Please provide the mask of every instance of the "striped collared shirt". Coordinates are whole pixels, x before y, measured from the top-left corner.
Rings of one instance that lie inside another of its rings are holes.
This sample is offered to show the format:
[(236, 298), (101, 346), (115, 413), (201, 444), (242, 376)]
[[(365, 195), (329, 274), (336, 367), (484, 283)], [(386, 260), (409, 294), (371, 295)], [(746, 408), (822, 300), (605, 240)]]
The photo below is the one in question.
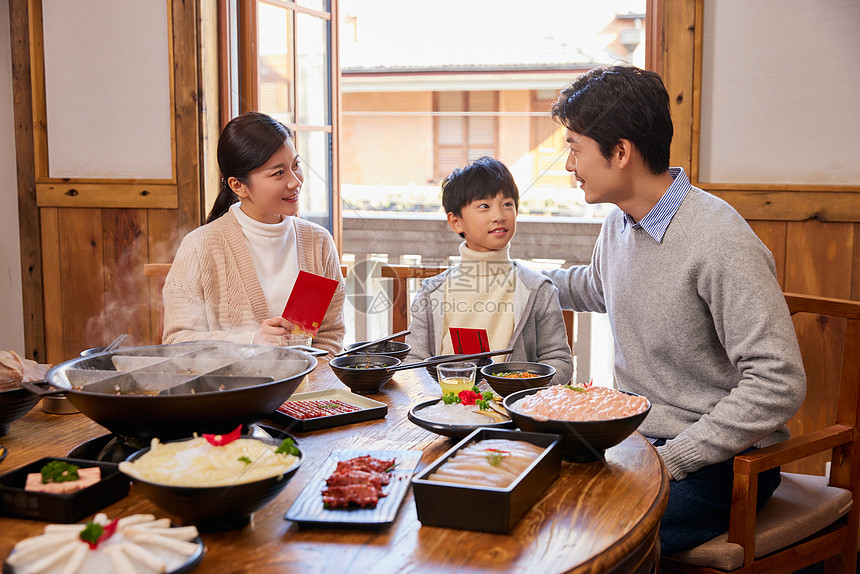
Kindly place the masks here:
[(627, 229), (628, 223), (634, 229), (643, 229), (658, 242), (662, 242), (663, 237), (670, 223), (691, 186), (689, 179), (682, 168), (674, 168), (670, 167), (668, 171), (673, 180), (673, 182), (657, 203), (647, 215), (637, 222), (628, 214), (624, 212), (624, 225), (622, 231)]

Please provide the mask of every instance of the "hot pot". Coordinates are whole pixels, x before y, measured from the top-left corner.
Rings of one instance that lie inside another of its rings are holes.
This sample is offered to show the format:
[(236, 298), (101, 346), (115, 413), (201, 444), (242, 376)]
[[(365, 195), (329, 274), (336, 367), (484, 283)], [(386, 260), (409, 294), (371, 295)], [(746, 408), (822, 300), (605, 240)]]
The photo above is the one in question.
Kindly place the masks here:
[(45, 377), (52, 389), (48, 391), (32, 385), (27, 389), (42, 395), (64, 392), (73, 405), (88, 417), (121, 437), (146, 442), (155, 437), (165, 440), (189, 437), (193, 432), (225, 434), (239, 426), (255, 423), (272, 413), (292, 394), (304, 378), (316, 366), (317, 360), (305, 352), (292, 349), (218, 342), (194, 343), (126, 348), (73, 359), (53, 367)]

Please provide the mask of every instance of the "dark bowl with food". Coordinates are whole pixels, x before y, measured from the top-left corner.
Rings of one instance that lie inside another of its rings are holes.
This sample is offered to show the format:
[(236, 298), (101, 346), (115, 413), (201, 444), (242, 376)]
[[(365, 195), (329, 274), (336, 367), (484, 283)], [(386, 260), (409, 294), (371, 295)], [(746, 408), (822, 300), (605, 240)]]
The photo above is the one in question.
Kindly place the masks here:
[(395, 357), (384, 355), (358, 354), (338, 357), (333, 359), (328, 363), (331, 369), (340, 380), (356, 394), (374, 394), (379, 392), (380, 388), (394, 376), (395, 372), (387, 369), (400, 365), (400, 360)]
[(9, 389), (11, 390), (0, 391), (0, 437), (8, 433), (11, 423), (23, 418), (36, 404), (40, 399), (39, 394), (34, 394), (23, 388)]
[(526, 389), (546, 387), (557, 371), (550, 365), (532, 362), (505, 362), (503, 363), (496, 363), (482, 367), (480, 371), (482, 375), (494, 392), (504, 397), (514, 392)]
[[(286, 486), (298, 469), (303, 459), (303, 453), (299, 449), (298, 461), (283, 473), (250, 482), (226, 484), (222, 486), (175, 486), (143, 479), (127, 471), (125, 463), (121, 463), (120, 470), (132, 480), (137, 491), (161, 509), (179, 518), (183, 525), (194, 525), (202, 532), (211, 532), (237, 529), (246, 526), (250, 521), (252, 514), (272, 501)], [(275, 448), (280, 444), (280, 440), (243, 436), (243, 439), (259, 440)], [(126, 459), (127, 464), (133, 462), (150, 451), (148, 447), (133, 454)]]
[(378, 343), (369, 347), (352, 352), (352, 348), (365, 344), (367, 342), (358, 342), (348, 345), (344, 349), (348, 355), (365, 355), (369, 354), (378, 355), (383, 355), (395, 357), (401, 360), (405, 359), (411, 350), (411, 346), (404, 342), (391, 341)]
[[(574, 462), (587, 462), (603, 458), (605, 450), (622, 442), (638, 428), (650, 411), (651, 405), (649, 400), (645, 410), (636, 414), (620, 418), (586, 421), (552, 419), (542, 420), (519, 411), (516, 402), (548, 387), (533, 389), (527, 389), (510, 394), (502, 401), (504, 406), (516, 426), (524, 431), (558, 434), (564, 437), (562, 445), (563, 459)], [(618, 391), (627, 395), (640, 396), (633, 393)]]
[[(462, 360), (465, 355), (459, 354), (453, 354), (449, 355), (440, 355), (429, 357), (426, 361), (436, 361), (439, 359), (447, 359), (426, 366), (425, 368), (434, 381), (438, 382), (438, 374), (436, 368), (437, 364), (442, 364), (446, 362), (457, 362)], [(476, 364), (478, 368), (475, 382), (476, 384), (482, 380), (481, 367), (493, 364), (491, 357), (484, 357), (479, 359), (468, 359), (468, 362), (472, 362)]]

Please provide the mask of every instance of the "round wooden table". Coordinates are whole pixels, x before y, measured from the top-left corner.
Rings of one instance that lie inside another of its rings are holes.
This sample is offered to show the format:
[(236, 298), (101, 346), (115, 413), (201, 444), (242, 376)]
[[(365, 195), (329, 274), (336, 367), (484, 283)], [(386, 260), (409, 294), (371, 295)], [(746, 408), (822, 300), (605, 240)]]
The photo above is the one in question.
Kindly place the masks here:
[[(277, 499), (256, 513), (251, 524), (241, 530), (202, 535), (208, 552), (197, 570), (202, 573), (277, 572), (325, 573), (452, 572), (514, 572), (545, 573), (648, 572), (659, 556), (658, 527), (668, 499), (669, 478), (655, 450), (638, 432), (606, 452), (606, 460), (587, 463), (562, 463), (562, 473), (507, 535), (421, 526), (410, 489), (392, 526), (378, 530), (306, 527), (283, 519), (285, 513), (333, 449), (420, 450), (424, 452), (418, 472), (454, 445), (454, 441), (419, 428), (405, 418), (412, 405), (439, 395), (438, 387), (423, 369), (399, 372), (374, 398), (389, 405), (386, 418), (295, 435), (306, 456), (298, 472)], [(45, 456), (65, 456), (72, 447), (108, 432), (82, 414), (48, 415), (37, 405), (26, 417), (12, 424), (9, 433), (0, 440), (10, 451), (0, 468), (4, 473)], [(0, 555), (6, 556), (18, 540), (41, 533), (45, 523), (0, 517)], [(132, 488), (129, 496), (103, 510), (111, 517), (143, 512), (166, 516)], [(330, 370), (325, 359), (296, 392), (343, 387)]]

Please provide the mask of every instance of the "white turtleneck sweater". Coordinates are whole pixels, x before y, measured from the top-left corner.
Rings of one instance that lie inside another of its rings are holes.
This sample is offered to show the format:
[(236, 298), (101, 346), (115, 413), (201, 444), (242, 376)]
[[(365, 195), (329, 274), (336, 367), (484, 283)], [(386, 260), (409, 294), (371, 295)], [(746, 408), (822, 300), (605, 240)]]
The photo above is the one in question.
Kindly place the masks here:
[(515, 324), (514, 309), (514, 296), (516, 288), (516, 271), (509, 256), (509, 244), (499, 251), (478, 252), (468, 248), (464, 241), (459, 248), (461, 259), (460, 265), (453, 269), (446, 279), (445, 288), (445, 306), (443, 336), (441, 354), (454, 353), (449, 327), (486, 329), (491, 350), (505, 349), (511, 340)]
[(267, 224), (254, 220), (243, 212), (238, 201), (230, 208), (240, 225), (260, 283), (268, 305), (270, 317), (280, 317), (296, 281), (299, 269), (296, 242), (296, 235), (292, 217), (287, 216), (278, 224)]

